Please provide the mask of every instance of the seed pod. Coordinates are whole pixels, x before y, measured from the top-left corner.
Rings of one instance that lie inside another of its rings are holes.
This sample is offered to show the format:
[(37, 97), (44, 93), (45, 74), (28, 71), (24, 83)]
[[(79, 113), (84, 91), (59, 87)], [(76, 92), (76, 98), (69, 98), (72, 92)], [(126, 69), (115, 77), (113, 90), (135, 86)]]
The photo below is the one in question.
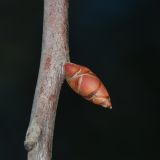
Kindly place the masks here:
[(109, 94), (101, 81), (91, 70), (86, 67), (79, 65), (71, 63), (66, 63), (64, 66), (65, 73), (66, 79), (70, 87), (77, 93), (86, 99), (94, 103), (94, 104), (103, 106), (103, 107), (111, 109), (112, 107)]

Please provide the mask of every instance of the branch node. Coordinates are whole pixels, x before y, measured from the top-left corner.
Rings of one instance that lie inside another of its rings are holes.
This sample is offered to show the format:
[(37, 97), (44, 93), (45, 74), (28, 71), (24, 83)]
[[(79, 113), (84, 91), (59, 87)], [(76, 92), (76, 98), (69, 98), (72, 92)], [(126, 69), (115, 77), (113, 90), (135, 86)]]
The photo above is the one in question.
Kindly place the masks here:
[(36, 123), (38, 122), (32, 121), (27, 131), (26, 138), (24, 144), (26, 150), (29, 151), (33, 149), (37, 143), (41, 134), (41, 131), (42, 133), (40, 126)]

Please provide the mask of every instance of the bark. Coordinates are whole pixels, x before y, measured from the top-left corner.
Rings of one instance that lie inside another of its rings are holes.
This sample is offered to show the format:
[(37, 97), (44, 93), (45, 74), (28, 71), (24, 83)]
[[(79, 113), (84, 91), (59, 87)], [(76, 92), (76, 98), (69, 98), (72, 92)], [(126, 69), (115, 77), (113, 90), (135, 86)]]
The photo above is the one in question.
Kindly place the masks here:
[(42, 47), (41, 60), (38, 78), (35, 93), (30, 121), (30, 123), (26, 135), (26, 139), (24, 143), (26, 148), (28, 152), (28, 160), (51, 160), (52, 154), (52, 147), (53, 133), (55, 122), (56, 113), (59, 95), (60, 91), (64, 78), (64, 72), (63, 67), (65, 63), (69, 61), (68, 35), (68, 0), (44, 0), (44, 11), (43, 30)]

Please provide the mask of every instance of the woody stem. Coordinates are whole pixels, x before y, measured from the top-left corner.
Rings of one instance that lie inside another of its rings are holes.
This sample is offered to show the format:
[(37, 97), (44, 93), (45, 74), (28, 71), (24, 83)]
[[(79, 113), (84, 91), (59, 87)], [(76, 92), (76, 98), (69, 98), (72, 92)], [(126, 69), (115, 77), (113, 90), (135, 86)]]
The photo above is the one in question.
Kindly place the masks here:
[(63, 82), (64, 78), (64, 72), (63, 67), (65, 63), (69, 61), (68, 35), (68, 0), (44, 0), (44, 13), (43, 28), (42, 49), (40, 67), (34, 98), (29, 126), (26, 135), (25, 143), (25, 147), (28, 152), (28, 160), (51, 160), (52, 154), (52, 145), (53, 133), (55, 121), (57, 107), (61, 86)]

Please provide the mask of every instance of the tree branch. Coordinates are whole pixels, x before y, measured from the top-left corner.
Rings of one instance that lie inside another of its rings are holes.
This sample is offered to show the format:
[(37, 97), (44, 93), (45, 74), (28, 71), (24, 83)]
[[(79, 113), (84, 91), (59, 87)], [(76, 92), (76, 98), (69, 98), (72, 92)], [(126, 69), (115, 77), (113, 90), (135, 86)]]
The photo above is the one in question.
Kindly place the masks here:
[(60, 91), (64, 78), (64, 72), (63, 67), (65, 63), (69, 61), (68, 35), (68, 0), (44, 0), (44, 13), (42, 47), (41, 61), (35, 94), (33, 104), (30, 122), (26, 135), (26, 139), (24, 143), (25, 147), (28, 151), (28, 160), (51, 160), (52, 154), (52, 145), (53, 133), (55, 121), (58, 100)]

